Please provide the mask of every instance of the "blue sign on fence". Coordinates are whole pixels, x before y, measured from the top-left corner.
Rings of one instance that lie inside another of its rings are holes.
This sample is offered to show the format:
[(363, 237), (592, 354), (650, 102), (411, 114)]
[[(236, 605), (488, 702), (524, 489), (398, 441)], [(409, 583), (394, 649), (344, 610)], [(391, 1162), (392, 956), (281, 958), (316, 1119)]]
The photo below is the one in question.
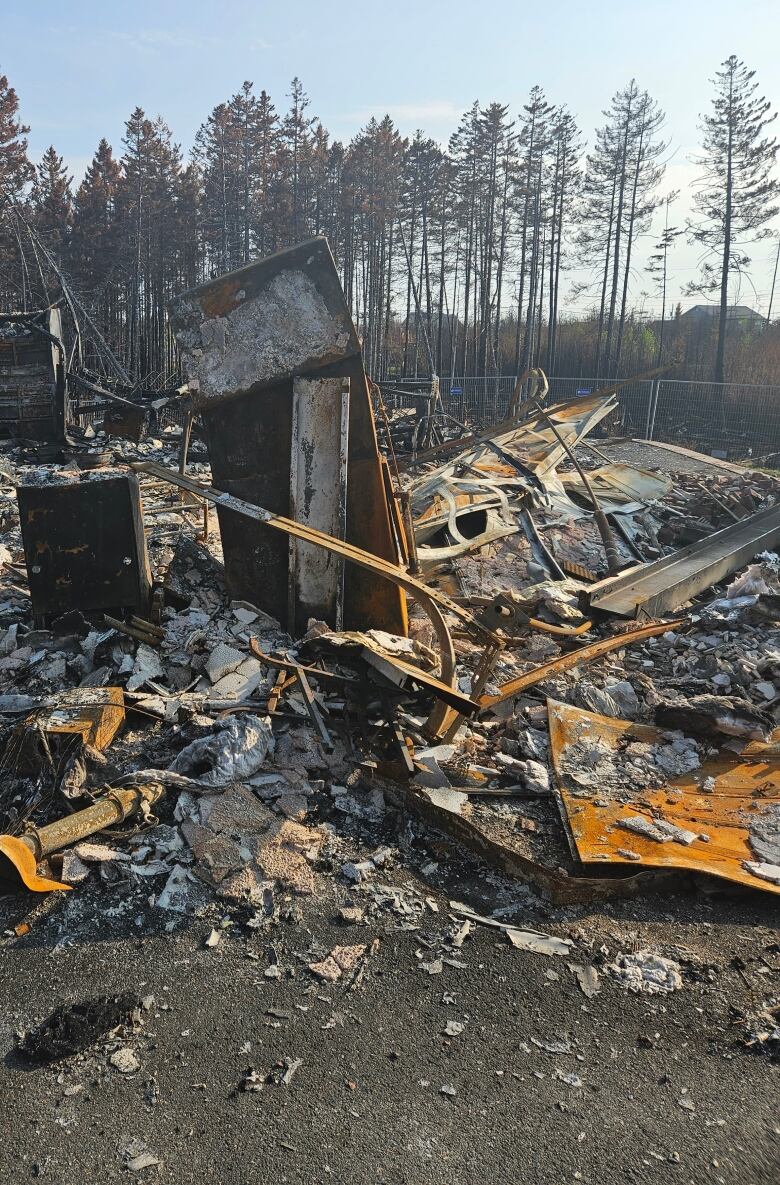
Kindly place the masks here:
[(458, 395), (463, 393), (463, 387), (450, 387), (450, 394)]
[(588, 395), (592, 393), (592, 388), (576, 388), (576, 396), (583, 396)]

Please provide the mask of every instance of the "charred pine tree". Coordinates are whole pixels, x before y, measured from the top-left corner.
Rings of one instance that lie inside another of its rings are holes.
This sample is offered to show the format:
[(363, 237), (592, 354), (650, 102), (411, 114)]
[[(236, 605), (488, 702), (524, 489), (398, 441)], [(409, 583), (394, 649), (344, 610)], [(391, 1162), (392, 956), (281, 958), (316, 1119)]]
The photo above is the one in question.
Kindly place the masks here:
[(661, 298), (661, 314), (658, 338), (658, 345), (655, 366), (661, 366), (664, 352), (669, 274), (669, 257), (675, 242), (684, 232), (675, 226), (671, 226), (669, 221), (670, 207), (679, 195), (679, 190), (668, 194), (664, 201), (665, 217), (664, 228), (649, 259), (647, 270), (656, 283), (656, 289)]
[(746, 270), (750, 262), (743, 245), (764, 238), (771, 233), (769, 223), (777, 215), (780, 184), (773, 174), (778, 142), (765, 134), (776, 117), (768, 100), (759, 95), (754, 73), (732, 54), (716, 74), (714, 81), (715, 92), (711, 110), (702, 120), (703, 150), (697, 161), (702, 171), (695, 188), (694, 203), (697, 216), (688, 223), (689, 238), (703, 247), (705, 252), (699, 279), (689, 286), (689, 292), (717, 292), (719, 301), (716, 355), (713, 374), (714, 382), (725, 382), (729, 291), (730, 277)]
[(27, 154), (28, 143), (26, 137), (30, 129), (19, 120), (19, 103), (16, 91), (9, 84), (8, 77), (0, 73), (0, 302), (7, 308), (27, 308), (30, 295), (27, 270), (17, 221), (14, 215), (14, 204), (23, 200), (26, 187), (33, 178), (34, 171)]

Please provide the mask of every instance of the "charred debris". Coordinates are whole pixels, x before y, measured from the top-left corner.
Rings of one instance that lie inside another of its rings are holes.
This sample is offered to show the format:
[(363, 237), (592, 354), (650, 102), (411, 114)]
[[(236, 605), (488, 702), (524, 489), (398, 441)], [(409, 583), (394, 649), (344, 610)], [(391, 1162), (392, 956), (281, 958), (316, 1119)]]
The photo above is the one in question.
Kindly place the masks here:
[[(505, 422), (459, 424), (443, 413), (436, 380), (409, 387), (407, 409), (391, 411), (363, 368), (360, 345), (327, 243), (318, 238), (182, 294), (170, 309), (187, 382), (155, 398), (95, 381), (64, 347), (57, 309), (0, 318), (0, 415), (8, 434), (0, 455), (0, 713), (2, 740), (0, 851), (5, 890), (79, 893), (96, 876), (117, 891), (142, 890), (163, 912), (192, 914), (214, 895), (247, 920), (274, 912), (276, 891), (291, 899), (318, 893), (329, 875), (354, 886), (356, 915), (387, 865), (414, 859), (414, 835), (436, 835), (454, 856), (465, 848), (554, 904), (658, 891), (666, 880), (697, 873), (780, 894), (780, 483), (776, 477), (687, 450), (621, 437), (619, 384), (568, 403), (551, 403), (542, 371), (521, 376)], [(336, 948), (311, 970), (325, 981), (353, 970), (366, 948)], [(561, 940), (516, 930), (530, 950)]]

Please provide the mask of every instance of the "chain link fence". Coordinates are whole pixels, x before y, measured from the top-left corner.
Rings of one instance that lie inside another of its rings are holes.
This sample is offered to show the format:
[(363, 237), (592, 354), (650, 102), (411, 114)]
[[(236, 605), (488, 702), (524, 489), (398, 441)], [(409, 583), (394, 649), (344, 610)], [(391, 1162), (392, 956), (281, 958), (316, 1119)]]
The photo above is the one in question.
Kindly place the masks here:
[[(756, 460), (780, 455), (780, 385), (767, 386), (658, 379), (630, 382), (618, 390), (619, 411), (617, 421), (610, 421), (609, 432), (678, 444), (705, 452), (713, 452), (737, 459), (751, 457)], [(440, 390), (443, 410), (459, 421), (486, 426), (498, 422), (506, 416), (515, 383), (514, 376), (482, 377), (441, 377)], [(548, 402), (568, 401), (586, 397), (607, 385), (605, 379), (550, 377)], [(387, 405), (397, 408), (415, 405), (412, 387), (420, 388), (420, 380), (407, 384), (400, 380), (393, 383)]]
[(756, 460), (777, 456), (780, 451), (780, 385), (766, 386), (743, 384), (720, 384), (696, 381), (660, 380), (655, 383), (648, 412), (645, 435), (650, 439), (685, 445), (704, 451), (713, 451), (736, 459), (752, 457)]

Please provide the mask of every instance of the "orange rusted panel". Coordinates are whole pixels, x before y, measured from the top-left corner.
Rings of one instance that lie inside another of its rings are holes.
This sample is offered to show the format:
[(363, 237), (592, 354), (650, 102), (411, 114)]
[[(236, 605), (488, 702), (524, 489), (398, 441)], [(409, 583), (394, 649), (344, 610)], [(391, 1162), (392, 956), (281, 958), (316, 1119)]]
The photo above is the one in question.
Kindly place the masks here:
[[(631, 787), (628, 777), (619, 795), (602, 784), (592, 788), (582, 787), (571, 775), (571, 748), (580, 743), (614, 750), (617, 764), (626, 745), (634, 740), (655, 745), (662, 741), (665, 733), (654, 727), (598, 715), (548, 699), (548, 709), (552, 756), (557, 779), (559, 805), (574, 850), (584, 864), (608, 863), (625, 867), (636, 864), (664, 869), (680, 869), (709, 874), (776, 894), (780, 893), (780, 885), (753, 873), (747, 865), (765, 862), (748, 841), (757, 820), (775, 810), (780, 796), (780, 729), (768, 744), (751, 743), (739, 755), (722, 752), (690, 773), (671, 777), (665, 785), (652, 789)], [(652, 823), (666, 823), (696, 835), (690, 842), (662, 842), (625, 828), (625, 821), (639, 819)]]
[(108, 747), (125, 719), (124, 696), (122, 688), (118, 687), (100, 688), (76, 688), (62, 693), (53, 707), (34, 714), (24, 722), (24, 727), (34, 724), (37, 729), (49, 735), (75, 734), (81, 736), (83, 742), (100, 751)]

